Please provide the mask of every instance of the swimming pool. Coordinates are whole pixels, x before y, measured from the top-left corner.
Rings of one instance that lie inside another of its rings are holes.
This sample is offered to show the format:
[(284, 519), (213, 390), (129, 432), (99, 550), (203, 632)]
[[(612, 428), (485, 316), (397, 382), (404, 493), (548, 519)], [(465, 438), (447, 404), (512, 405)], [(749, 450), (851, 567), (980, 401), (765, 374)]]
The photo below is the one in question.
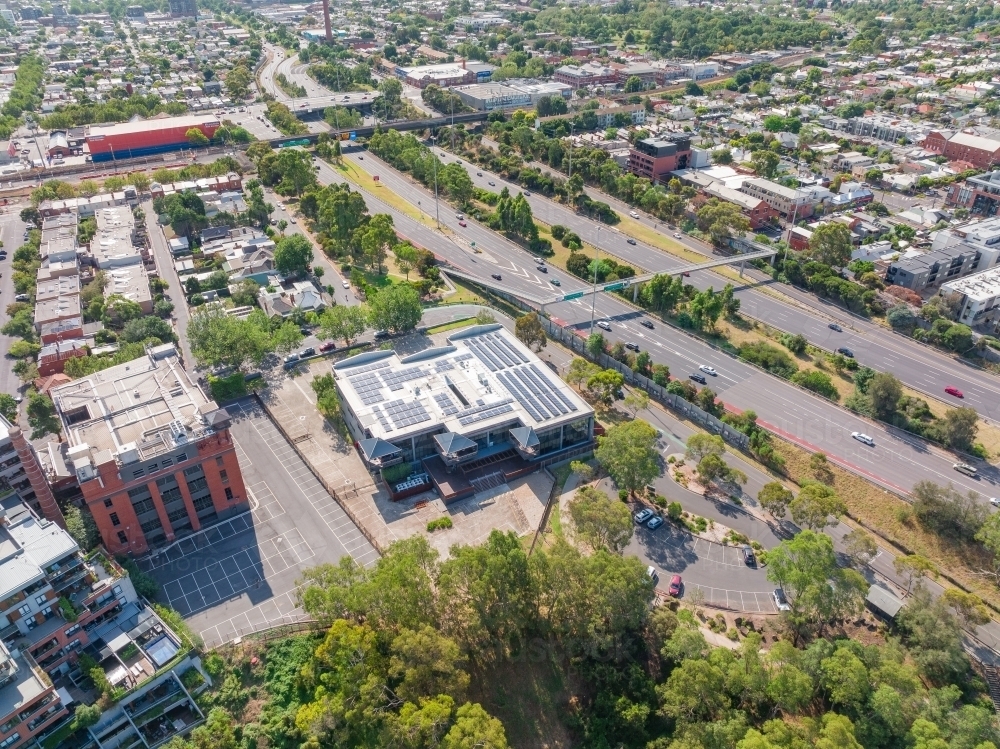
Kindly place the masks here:
[(165, 634), (145, 647), (147, 653), (157, 668), (161, 667), (170, 661), (179, 651), (179, 647), (168, 635)]

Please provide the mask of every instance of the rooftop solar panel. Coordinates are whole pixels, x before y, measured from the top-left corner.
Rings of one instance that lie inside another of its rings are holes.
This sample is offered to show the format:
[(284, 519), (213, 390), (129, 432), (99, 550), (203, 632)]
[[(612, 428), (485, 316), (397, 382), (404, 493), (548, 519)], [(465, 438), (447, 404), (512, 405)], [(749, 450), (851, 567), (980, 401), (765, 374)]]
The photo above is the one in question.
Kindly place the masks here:
[(490, 335), (496, 344), (509, 353), (513, 361), (519, 361), (523, 363), (527, 363), (528, 359), (508, 341), (499, 334), (495, 333)]
[(540, 407), (537, 403), (522, 387), (509, 373), (498, 373), (498, 377), (508, 390), (536, 422), (541, 422), (547, 419), (549, 415), (541, 416)]
[(538, 378), (529, 368), (523, 367), (518, 371), (535, 385), (541, 395), (546, 399), (546, 403), (552, 405), (549, 409), (553, 413), (567, 414), (568, 410), (552, 391), (551, 384), (546, 380)]
[(553, 386), (545, 374), (535, 364), (531, 364), (530, 369), (538, 378), (548, 385), (553, 394), (571, 411), (577, 411), (578, 409), (571, 399), (564, 395), (559, 388)]

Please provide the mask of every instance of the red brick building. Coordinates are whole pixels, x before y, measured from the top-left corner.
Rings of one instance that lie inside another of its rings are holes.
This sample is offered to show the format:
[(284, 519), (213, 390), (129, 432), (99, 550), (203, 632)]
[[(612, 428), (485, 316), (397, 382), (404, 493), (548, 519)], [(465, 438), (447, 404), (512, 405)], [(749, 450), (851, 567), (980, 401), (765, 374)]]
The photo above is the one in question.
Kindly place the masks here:
[(51, 390), (70, 446), (67, 454), (106, 547), (113, 553), (139, 554), (247, 509), (248, 500), (229, 427), (229, 414), (204, 396), (183, 371), (172, 344), (151, 349), (146, 357), (102, 371), (100, 378), (84, 378)]
[(636, 142), (629, 151), (628, 169), (635, 175), (646, 178), (656, 183), (664, 183), (670, 179), (670, 173), (676, 170), (687, 168), (691, 155), (690, 137), (686, 134), (673, 134), (663, 137), (649, 138)]
[(950, 133), (938, 131), (932, 131), (925, 139), (921, 145), (928, 150), (938, 153), (953, 161), (962, 161), (967, 162), (977, 168), (986, 169), (996, 165), (1000, 165), (1000, 140), (980, 136), (964, 132)]

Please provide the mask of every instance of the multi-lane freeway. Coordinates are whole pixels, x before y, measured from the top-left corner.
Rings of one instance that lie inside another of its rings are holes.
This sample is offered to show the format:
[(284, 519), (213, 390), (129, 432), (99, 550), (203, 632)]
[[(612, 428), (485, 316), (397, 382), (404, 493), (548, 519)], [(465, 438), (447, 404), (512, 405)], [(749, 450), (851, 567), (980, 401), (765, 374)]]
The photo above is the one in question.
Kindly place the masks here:
[[(742, 410), (753, 409), (761, 422), (799, 443), (824, 452), (834, 460), (897, 492), (906, 492), (921, 478), (976, 491), (984, 498), (997, 495), (998, 472), (985, 466), (979, 479), (971, 479), (953, 470), (954, 457), (910, 436), (877, 425), (717, 351), (701, 341), (654, 321), (653, 331), (638, 324), (648, 317), (612, 295), (601, 295), (547, 306), (551, 315), (584, 334), (589, 332), (592, 302), (595, 318), (608, 320), (612, 330), (603, 334), (612, 342), (634, 342), (650, 352), (655, 362), (667, 364), (674, 376), (685, 378), (702, 364), (710, 365), (719, 372), (709, 383), (729, 407)], [(439, 213), (446, 233), (440, 233), (374, 197), (375, 190), (392, 192), (434, 216), (434, 195), (368, 153), (353, 151), (344, 157), (380, 180), (365, 195), (371, 212), (391, 213), (398, 231), (417, 244), (430, 249), (452, 266), (509, 291), (534, 296), (556, 292), (552, 279), (559, 279), (561, 291), (585, 290), (587, 285), (562, 270), (549, 268), (542, 272), (531, 254), (469, 218), (461, 219), (444, 203)], [(323, 164), (318, 174), (323, 183), (343, 180), (329, 165)], [(854, 430), (874, 436), (875, 447), (869, 447), (851, 438)], [(493, 283), (492, 274), (500, 274), (502, 283)]]
[[(892, 372), (905, 384), (934, 398), (951, 401), (952, 405), (973, 407), (984, 417), (1000, 420), (1000, 383), (994, 375), (858, 317), (789, 286), (761, 280), (764, 275), (750, 270), (747, 284), (736, 291), (743, 312), (776, 328), (795, 334), (801, 333), (813, 344), (831, 351), (841, 347), (850, 348), (860, 363), (881, 371)], [(688, 263), (639, 241), (629, 244), (625, 233), (580, 215), (559, 203), (533, 193), (527, 198), (537, 219), (549, 224), (561, 224), (570, 228), (586, 242), (648, 271), (670, 271)], [(493, 173), (462, 161), (476, 186), (496, 191), (506, 185), (514, 193), (522, 191)], [(693, 273), (690, 282), (698, 288), (720, 288), (729, 280), (711, 271)], [(713, 254), (710, 246), (692, 237), (682, 235), (676, 241), (686, 248), (707, 255)], [(609, 202), (613, 208), (626, 215), (634, 209), (603, 194), (595, 193), (594, 197)], [(640, 214), (639, 220), (653, 230), (665, 230), (662, 222)], [(954, 399), (943, 391), (948, 386), (958, 387), (965, 399)], [(798, 303), (791, 305), (766, 289), (770, 286)], [(433, 151), (446, 161), (455, 161), (456, 157), (436, 147)], [(837, 322), (843, 330), (839, 333), (828, 326)]]

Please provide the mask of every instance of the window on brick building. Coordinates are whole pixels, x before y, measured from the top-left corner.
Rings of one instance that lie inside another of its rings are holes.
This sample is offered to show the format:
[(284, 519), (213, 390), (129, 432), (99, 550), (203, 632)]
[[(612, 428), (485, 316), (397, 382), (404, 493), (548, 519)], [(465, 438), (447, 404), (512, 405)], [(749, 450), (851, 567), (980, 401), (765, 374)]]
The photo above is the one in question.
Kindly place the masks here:
[(117, 513), (110, 513), (110, 519), (113, 526), (119, 526), (121, 523)]
[(119, 531), (117, 535), (118, 535), (118, 539), (119, 543), (124, 544), (128, 543), (128, 540), (126, 535), (124, 531)]
[(220, 456), (216, 456), (216, 458), (215, 458), (217, 466), (221, 466), (220, 467), (224, 465), (224, 459)]
[(226, 499), (230, 501), (234, 499), (234, 497), (232, 489), (226, 486), (225, 491)]
[(183, 518), (187, 518), (187, 511), (185, 507), (182, 507), (169, 513), (168, 514), (168, 518), (172, 524), (173, 523)]
[(227, 471), (225, 470), (221, 470), (220, 473), (220, 478), (223, 484), (224, 483), (228, 483), (228, 478)]
[(113, 506), (112, 500), (110, 498), (106, 498), (104, 501), (104, 507), (109, 508)]
[(19, 613), (23, 616), (28, 616), (31, 612), (30, 605), (26, 604), (17, 609)]

